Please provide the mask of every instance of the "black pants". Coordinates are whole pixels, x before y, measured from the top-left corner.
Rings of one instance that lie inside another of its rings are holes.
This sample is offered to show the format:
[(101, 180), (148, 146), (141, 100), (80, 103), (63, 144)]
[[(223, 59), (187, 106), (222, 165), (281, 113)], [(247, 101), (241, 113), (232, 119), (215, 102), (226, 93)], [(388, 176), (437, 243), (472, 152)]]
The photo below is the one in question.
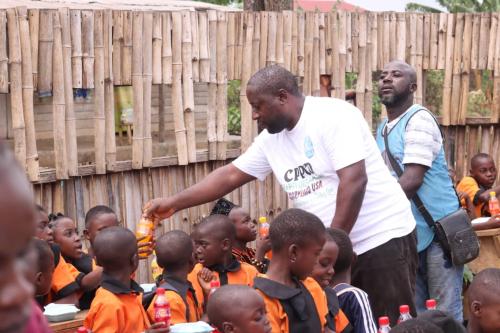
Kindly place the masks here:
[(404, 304), (409, 305), (412, 316), (416, 316), (415, 298), (416, 276), (418, 264), (418, 256), (416, 244), (416, 231), (414, 231), (407, 236), (393, 239), (373, 249), (358, 256), (357, 260), (352, 269), (352, 284), (357, 287), (365, 291), (369, 295), (372, 312), (375, 318), (376, 322), (380, 316), (389, 316), (392, 325), (395, 325), (399, 315), (399, 306)]

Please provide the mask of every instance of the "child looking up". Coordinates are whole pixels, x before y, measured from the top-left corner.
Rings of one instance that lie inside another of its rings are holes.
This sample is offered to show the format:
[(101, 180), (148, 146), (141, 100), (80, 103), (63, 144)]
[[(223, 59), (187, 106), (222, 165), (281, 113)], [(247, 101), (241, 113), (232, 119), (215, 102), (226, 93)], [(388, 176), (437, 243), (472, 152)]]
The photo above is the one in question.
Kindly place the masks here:
[(469, 315), (468, 330), (469, 333), (496, 333), (500, 332), (500, 269), (494, 268), (488, 268), (476, 274), (467, 292), (468, 296)]
[(271, 333), (272, 329), (267, 318), (265, 305), (264, 301), (258, 292), (248, 286), (240, 285), (226, 285), (215, 291), (210, 297), (207, 307), (208, 321), (222, 333), (231, 333), (235, 332), (244, 333)]
[(100, 231), (113, 226), (118, 226), (119, 222), (117, 216), (113, 210), (107, 206), (102, 205), (98, 205), (93, 207), (86, 213), (85, 220), (85, 229), (83, 232), (85, 237), (90, 243), (87, 253), (92, 257), (94, 257), (93, 250), (93, 243), (95, 238)]
[(322, 222), (314, 215), (299, 209), (289, 209), (277, 216), (270, 227), (270, 236), (273, 254), (267, 273), (254, 279), (254, 286), (263, 296), (273, 333), (323, 332), (326, 325), (326, 317), (328, 312), (326, 296), (321, 287), (314, 279), (309, 277), (325, 243), (325, 228)]
[(338, 248), (330, 234), (326, 231), (326, 241), (315, 265), (311, 275), (323, 289), (326, 295), (328, 308), (327, 323), (329, 329), (336, 333), (351, 332), (352, 328), (346, 316), (339, 307), (339, 301), (335, 291), (330, 286), (332, 278), (334, 274), (334, 265), (337, 259), (338, 253)]
[(472, 157), (470, 164), (470, 176), (467, 176), (462, 179), (457, 186), (457, 191), (467, 193), (475, 208), (475, 217), (490, 216), (488, 208), (488, 203), (490, 196), (489, 191), (496, 191), (497, 197), (500, 196), (500, 186), (493, 187), (497, 176), (497, 171), (493, 159), (488, 154), (480, 153)]
[[(165, 295), (170, 303), (171, 313), (171, 323), (174, 324), (199, 321), (203, 313), (201, 294), (199, 299), (192, 285), (188, 280), (187, 277), (194, 267), (193, 243), (189, 235), (182, 231), (178, 230), (174, 230), (166, 233), (157, 240), (155, 248), (158, 264), (163, 270), (162, 282), (159, 287), (166, 290)], [(149, 319), (154, 320), (154, 305), (155, 295), (148, 308)]]
[(125, 332), (129, 333), (150, 332), (169, 332), (169, 328), (160, 328), (161, 324), (156, 324), (151, 327), (147, 314), (142, 305), (142, 290), (138, 284), (129, 277), (138, 267), (138, 250), (134, 234), (130, 230), (116, 226), (107, 228), (99, 233), (94, 240), (93, 245), (94, 253), (97, 260), (97, 264), (103, 268), (101, 286), (98, 290), (83, 325), (94, 332)]
[(340, 307), (347, 317), (353, 328), (355, 333), (376, 333), (377, 329), (374, 322), (368, 295), (361, 289), (351, 286), (351, 268), (356, 259), (356, 255), (353, 250), (352, 244), (350, 239), (346, 232), (337, 228), (330, 228), (326, 230), (338, 249), (338, 253), (334, 267), (335, 274), (333, 276), (331, 285), (336, 292), (339, 300)]

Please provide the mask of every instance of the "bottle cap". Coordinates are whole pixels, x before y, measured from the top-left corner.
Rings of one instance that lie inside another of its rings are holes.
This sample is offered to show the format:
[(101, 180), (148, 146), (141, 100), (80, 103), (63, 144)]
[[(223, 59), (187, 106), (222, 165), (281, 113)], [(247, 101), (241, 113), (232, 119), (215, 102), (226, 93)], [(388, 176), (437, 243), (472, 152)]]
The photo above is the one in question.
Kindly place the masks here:
[(431, 299), (427, 300), (426, 301), (426, 307), (429, 308), (435, 308), (437, 304), (436, 301), (437, 300)]
[(495, 191), (491, 191), (489, 192), (490, 196), (491, 197), (495, 197), (496, 196), (496, 192)]
[(409, 313), (409, 306), (407, 305), (401, 305), (400, 308), (400, 313)]
[(77, 333), (86, 333), (88, 332), (87, 328), (83, 327), (80, 327), (77, 329)]
[(389, 317), (385, 316), (379, 318), (379, 326), (385, 326), (389, 325)]
[(219, 280), (212, 280), (210, 283), (210, 288), (216, 288), (220, 287), (220, 284)]
[(267, 221), (267, 217), (262, 216), (260, 217), (259, 218), (259, 223), (266, 223)]
[(163, 288), (157, 288), (156, 291), (157, 296), (158, 294), (162, 295), (160, 294), (165, 294), (165, 289)]

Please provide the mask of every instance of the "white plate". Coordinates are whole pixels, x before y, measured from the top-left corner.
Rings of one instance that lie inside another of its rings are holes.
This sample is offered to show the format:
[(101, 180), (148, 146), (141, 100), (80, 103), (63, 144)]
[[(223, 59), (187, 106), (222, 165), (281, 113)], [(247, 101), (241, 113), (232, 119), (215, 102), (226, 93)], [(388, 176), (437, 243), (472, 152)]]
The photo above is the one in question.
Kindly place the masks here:
[(172, 325), (170, 328), (170, 332), (173, 333), (209, 333), (214, 331), (214, 327), (213, 329), (208, 323), (201, 321), (197, 321), (199, 322), (189, 323), (184, 323)]

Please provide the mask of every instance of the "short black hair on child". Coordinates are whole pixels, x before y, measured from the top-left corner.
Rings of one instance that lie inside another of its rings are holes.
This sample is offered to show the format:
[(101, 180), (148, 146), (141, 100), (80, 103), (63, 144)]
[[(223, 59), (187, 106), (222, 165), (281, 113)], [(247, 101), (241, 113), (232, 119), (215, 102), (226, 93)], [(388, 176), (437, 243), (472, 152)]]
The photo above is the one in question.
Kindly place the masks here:
[(52, 250), (47, 241), (35, 238), (30, 242), (30, 245), (34, 250), (37, 254), (38, 272), (47, 272), (51, 266), (53, 268), (54, 261), (53, 254)]
[(478, 153), (473, 156), (470, 161), (470, 165), (471, 169), (474, 169), (479, 160), (484, 159), (491, 159), (493, 158), (489, 155), (485, 153)]
[(414, 318), (403, 322), (391, 329), (391, 333), (445, 333), (442, 329), (436, 325), (430, 322), (418, 318)]
[(337, 228), (327, 228), (326, 231), (330, 238), (337, 244), (338, 250), (338, 256), (334, 268), (335, 272), (339, 273), (344, 272), (351, 267), (354, 254), (352, 243), (347, 233), (341, 229)]
[(48, 216), (49, 221), (51, 224), (51, 228), (57, 227), (56, 226), (58, 222), (59, 221), (64, 218), (70, 218), (59, 212), (57, 213), (50, 213)]
[(325, 231), (325, 227), (319, 218), (313, 214), (300, 209), (293, 208), (284, 211), (275, 218), (270, 225), (270, 236), (272, 251), (277, 252), (291, 244), (297, 244), (302, 245), (309, 241), (324, 238)]
[(137, 249), (138, 251), (135, 235), (129, 230), (119, 226), (114, 226), (102, 230), (96, 237), (93, 245), (93, 249), (97, 260), (97, 264), (103, 267), (104, 271), (121, 271), (128, 266), (132, 257), (137, 254)]
[(493, 296), (500, 294), (500, 269), (496, 268), (486, 268), (478, 273), (474, 278), (467, 292), (469, 297), (468, 298), (469, 304), (474, 301), (480, 301), (484, 304), (495, 302), (497, 297)]
[(115, 211), (109, 207), (104, 205), (98, 205), (93, 207), (86, 213), (85, 220), (85, 227), (88, 228), (91, 221), (103, 214), (114, 214), (116, 215)]
[(181, 267), (193, 259), (193, 243), (189, 235), (183, 231), (179, 230), (174, 230), (166, 233), (156, 240), (155, 253), (156, 251), (157, 262), (159, 266), (168, 271), (174, 271)]
[(202, 231), (214, 235), (217, 239), (222, 240), (226, 238), (230, 239), (232, 242), (236, 236), (236, 229), (234, 225), (227, 215), (215, 214), (204, 218), (196, 226), (195, 232)]

